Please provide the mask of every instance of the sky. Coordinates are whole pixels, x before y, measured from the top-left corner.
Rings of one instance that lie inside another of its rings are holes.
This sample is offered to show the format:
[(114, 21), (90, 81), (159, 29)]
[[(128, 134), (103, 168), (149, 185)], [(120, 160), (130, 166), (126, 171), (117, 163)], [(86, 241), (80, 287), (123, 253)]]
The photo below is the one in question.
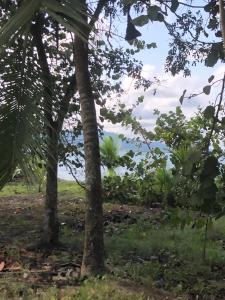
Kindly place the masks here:
[[(157, 92), (154, 97), (153, 92), (154, 86), (144, 93), (142, 90), (135, 90), (132, 79), (130, 78), (124, 77), (122, 81), (122, 85), (125, 91), (122, 101), (128, 106), (136, 102), (139, 95), (144, 95), (145, 99), (143, 103), (134, 111), (136, 118), (141, 118), (141, 122), (144, 127), (150, 130), (153, 130), (156, 117), (153, 115), (154, 109), (158, 109), (163, 113), (171, 110), (175, 110), (176, 106), (180, 105), (179, 99), (185, 88), (187, 91), (186, 95), (188, 95), (201, 92), (203, 87), (208, 84), (208, 78), (212, 75), (214, 75), (216, 79), (222, 78), (225, 68), (222, 63), (218, 63), (212, 68), (207, 67), (203, 64), (199, 64), (195, 67), (192, 68), (191, 77), (183, 77), (183, 74), (179, 74), (175, 76), (165, 73), (164, 66), (169, 47), (170, 38), (163, 24), (154, 22), (138, 29), (142, 34), (142, 38), (148, 43), (154, 42), (158, 45), (156, 49), (145, 50), (138, 54), (137, 58), (143, 62), (143, 66), (142, 75), (148, 79), (151, 79), (155, 76), (161, 80), (162, 84), (157, 88)], [(215, 85), (210, 96), (202, 95), (190, 100), (185, 100), (182, 106), (183, 111), (187, 117), (194, 116), (199, 106), (203, 108), (215, 100), (215, 96), (218, 92), (219, 87)], [(123, 128), (120, 124), (115, 124), (105, 123), (105, 130), (111, 132), (127, 133), (131, 134), (127, 128)], [(125, 27), (126, 20), (121, 20), (120, 29)], [(123, 42), (124, 47), (127, 47), (126, 42)], [(121, 45), (121, 40), (117, 43)]]

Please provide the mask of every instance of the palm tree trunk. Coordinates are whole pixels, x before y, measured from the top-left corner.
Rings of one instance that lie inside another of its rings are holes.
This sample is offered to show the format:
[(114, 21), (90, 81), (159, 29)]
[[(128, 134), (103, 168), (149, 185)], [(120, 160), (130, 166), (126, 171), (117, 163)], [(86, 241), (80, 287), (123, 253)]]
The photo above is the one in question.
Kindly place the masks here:
[(44, 231), (42, 239), (43, 244), (49, 247), (53, 247), (57, 245), (59, 240), (59, 225), (57, 209), (58, 197), (57, 191), (58, 191), (57, 185), (58, 157), (58, 138), (57, 129), (48, 127), (48, 135), (49, 141), (48, 139), (47, 158), (47, 169), (46, 187), (45, 210), (45, 216)]
[(88, 45), (81, 39), (77, 36), (75, 40), (75, 62), (77, 85), (80, 97), (81, 113), (83, 132), (84, 140), (85, 162), (86, 201), (87, 209), (86, 207), (85, 226), (84, 251), (81, 272), (82, 275), (96, 275), (102, 273), (104, 270), (104, 252), (103, 229), (103, 211), (102, 206), (101, 183), (100, 155), (97, 120), (94, 99), (90, 80), (90, 76), (88, 68)]
[(46, 212), (44, 230), (41, 242), (47, 247), (52, 247), (58, 244), (59, 236), (59, 226), (57, 210), (57, 205), (58, 201), (57, 196), (57, 180), (58, 158), (58, 135), (57, 124), (53, 120), (53, 96), (51, 86), (51, 75), (45, 51), (45, 48), (42, 39), (42, 33), (43, 27), (41, 14), (36, 19), (35, 23), (32, 27), (32, 31), (34, 43), (37, 49), (38, 56), (44, 79), (45, 88), (44, 109), (45, 117), (46, 121), (45, 128), (47, 140), (47, 149), (46, 153), (47, 157), (47, 170), (46, 187), (45, 208)]

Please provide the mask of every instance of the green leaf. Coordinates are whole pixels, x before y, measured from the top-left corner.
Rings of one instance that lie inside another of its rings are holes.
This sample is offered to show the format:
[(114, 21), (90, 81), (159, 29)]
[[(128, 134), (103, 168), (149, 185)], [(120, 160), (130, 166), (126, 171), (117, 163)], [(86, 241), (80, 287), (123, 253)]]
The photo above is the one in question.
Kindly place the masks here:
[(132, 22), (135, 26), (137, 26), (141, 27), (145, 25), (149, 22), (149, 18), (148, 15), (140, 15), (142, 16), (138, 16), (138, 17), (133, 19)]
[(151, 21), (157, 21), (158, 19), (158, 13), (160, 10), (161, 9), (157, 6), (156, 5), (152, 5), (152, 7), (151, 5), (148, 11), (148, 16)]
[(154, 42), (146, 45), (147, 47), (147, 49), (156, 48), (157, 48), (157, 44)]
[(209, 84), (210, 83), (214, 80), (215, 76), (213, 75), (211, 75), (208, 80)]
[(208, 86), (203, 87), (203, 93), (206, 93), (204, 94), (209, 95), (211, 90), (211, 86), (210, 85), (206, 85)]
[(144, 99), (144, 96), (142, 95), (143, 96), (139, 96), (137, 100), (138, 103), (143, 103)]
[(194, 228), (199, 229), (203, 228), (205, 225), (205, 218), (204, 217), (200, 217), (194, 222), (193, 226)]
[(85, 20), (82, 16), (84, 6), (77, 0), (72, 3), (67, 3), (67, 2), (63, 5), (56, 0), (24, 0), (21, 5), (16, 11), (9, 19), (0, 29), (0, 43), (1, 47), (12, 40), (22, 32), (33, 18), (36, 12), (41, 9), (46, 12), (50, 15), (57, 21), (64, 26), (70, 31), (74, 32), (82, 38), (85, 38), (85, 34), (89, 29), (88, 25), (87, 25)]
[(0, 89), (1, 93), (0, 102), (0, 160), (0, 189), (12, 178), (15, 168), (19, 167), (27, 180), (31, 182), (33, 178), (32, 169), (30, 163), (30, 155), (36, 154), (40, 157), (44, 157), (44, 142), (42, 141), (43, 131), (43, 124), (48, 121), (45, 120), (40, 108), (39, 103), (43, 96), (43, 89), (41, 85), (36, 82), (41, 76), (35, 68), (32, 61), (28, 59), (25, 67), (24, 60), (28, 49), (24, 46), (22, 62), (20, 56), (17, 51), (12, 51), (8, 61), (5, 59), (4, 71), (1, 75), (4, 82)]
[(225, 125), (225, 118), (224, 116), (221, 120), (221, 123), (224, 127)]
[(123, 0), (124, 6), (134, 5), (133, 4), (137, 1), (135, 0)]
[(22, 4), (16, 12), (16, 14), (9, 19), (5, 25), (1, 27), (0, 32), (0, 44), (3, 45), (8, 42), (13, 38), (17, 36), (21, 29), (23, 27), (32, 19), (36, 11), (40, 8), (41, 2), (40, 0), (27, 0), (22, 2)]
[(157, 21), (162, 22), (164, 21), (164, 15), (162, 13), (158, 13), (157, 16)]
[(206, 177), (210, 176), (214, 177), (218, 175), (219, 175), (219, 171), (218, 164), (219, 166), (218, 159), (216, 157), (211, 155), (212, 156), (208, 156), (205, 162), (204, 167), (202, 173), (202, 175)]
[(212, 3), (208, 3), (208, 4), (204, 6), (204, 10), (207, 12), (210, 12), (213, 6), (213, 1)]
[(179, 99), (179, 101), (181, 104), (182, 106), (183, 102), (186, 92), (186, 88), (183, 92), (183, 93)]
[(203, 113), (203, 114), (206, 119), (210, 119), (214, 117), (215, 111), (215, 107), (210, 105), (208, 106), (207, 106)]
[(223, 46), (222, 43), (214, 43), (216, 44), (212, 44), (212, 46), (209, 52), (208, 56), (205, 61), (205, 65), (209, 67), (213, 67), (217, 62), (218, 60), (221, 56)]
[(171, 3), (171, 10), (172, 12), (176, 12), (177, 8), (178, 10), (179, 5), (179, 1), (177, 0), (172, 0)]
[(193, 167), (195, 163), (199, 162), (199, 161), (201, 157), (201, 153), (200, 149), (196, 148), (191, 148), (188, 150), (187, 157), (183, 166), (183, 169), (184, 175), (188, 176), (189, 175), (192, 173)]

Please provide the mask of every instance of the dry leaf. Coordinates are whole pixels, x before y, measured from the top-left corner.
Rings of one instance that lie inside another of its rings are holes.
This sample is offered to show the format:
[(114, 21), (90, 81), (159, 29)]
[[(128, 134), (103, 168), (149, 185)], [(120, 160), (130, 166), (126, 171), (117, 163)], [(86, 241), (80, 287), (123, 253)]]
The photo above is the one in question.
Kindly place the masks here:
[(5, 265), (5, 262), (3, 260), (0, 264), (0, 272), (4, 269)]

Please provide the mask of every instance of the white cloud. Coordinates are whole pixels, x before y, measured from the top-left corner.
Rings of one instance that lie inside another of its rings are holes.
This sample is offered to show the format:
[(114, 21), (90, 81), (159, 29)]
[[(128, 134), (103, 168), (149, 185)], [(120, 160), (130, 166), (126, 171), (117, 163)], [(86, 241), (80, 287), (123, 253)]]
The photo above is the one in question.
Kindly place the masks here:
[(142, 73), (141, 74), (145, 79), (150, 80), (155, 76), (156, 76), (155, 68), (156, 70), (155, 66), (149, 64), (145, 64), (142, 69)]
[[(153, 129), (156, 117), (153, 115), (154, 109), (158, 109), (163, 113), (167, 112), (171, 110), (174, 111), (176, 106), (180, 105), (179, 99), (185, 89), (187, 90), (186, 95), (201, 93), (203, 87), (208, 84), (208, 72), (201, 72), (201, 71), (190, 77), (184, 78), (182, 75), (172, 76), (168, 74), (159, 73), (157, 74), (155, 66), (147, 64), (143, 66), (142, 75), (147, 79), (151, 79), (155, 76), (161, 80), (161, 84), (157, 88), (157, 92), (154, 97), (153, 92), (155, 86), (144, 92), (142, 89), (135, 90), (134, 84), (134, 80), (128, 77), (124, 78), (122, 85), (125, 91), (125, 94), (122, 98), (122, 102), (126, 104), (128, 107), (135, 103), (140, 94), (145, 96), (144, 102), (135, 109), (135, 117), (142, 118), (141, 122), (144, 127), (150, 130)], [(218, 92), (219, 85), (215, 85), (212, 89), (212, 92), (210, 96), (203, 94), (185, 101), (182, 106), (183, 113), (189, 118), (195, 114), (199, 106), (204, 107), (208, 105), (210, 101), (214, 101), (215, 96)], [(105, 123), (105, 130), (113, 132), (119, 132), (128, 134), (131, 132), (127, 129), (123, 128), (119, 125), (113, 125), (109, 123)], [(216, 79), (222, 78), (224, 71), (224, 66), (220, 66), (210, 74), (214, 74)]]

